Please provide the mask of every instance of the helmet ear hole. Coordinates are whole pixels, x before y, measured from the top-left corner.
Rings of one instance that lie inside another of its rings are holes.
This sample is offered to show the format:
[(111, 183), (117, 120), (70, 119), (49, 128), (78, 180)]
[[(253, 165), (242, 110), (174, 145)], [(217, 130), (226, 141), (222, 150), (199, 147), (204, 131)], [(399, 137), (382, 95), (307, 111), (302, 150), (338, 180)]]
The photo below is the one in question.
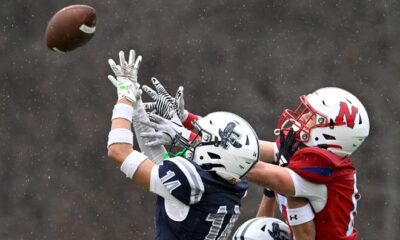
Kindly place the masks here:
[(211, 159), (221, 159), (220, 155), (210, 152), (207, 152), (207, 153)]
[(336, 138), (334, 136), (326, 134), (322, 134), (326, 140), (336, 140)]
[(265, 232), (266, 226), (266, 224), (262, 226), (261, 229), (264, 233)]

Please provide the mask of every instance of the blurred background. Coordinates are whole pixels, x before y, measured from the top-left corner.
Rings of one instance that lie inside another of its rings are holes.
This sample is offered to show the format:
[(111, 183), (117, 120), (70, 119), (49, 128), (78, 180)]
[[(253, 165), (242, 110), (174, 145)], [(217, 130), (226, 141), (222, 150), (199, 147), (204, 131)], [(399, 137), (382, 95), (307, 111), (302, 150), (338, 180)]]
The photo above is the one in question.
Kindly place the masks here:
[[(96, 8), (98, 20), (96, 34), (87, 45), (67, 54), (54, 53), (45, 47), (44, 34), (48, 20), (61, 8), (78, 2), (65, 0), (2, 0), (0, 4), (0, 76), (0, 239), (153, 239), (154, 196), (128, 180), (106, 156), (106, 142), (110, 124), (111, 111), (117, 98), (115, 89), (105, 77), (111, 73), (107, 63), (108, 58), (117, 58), (119, 50), (135, 49), (144, 58), (139, 72), (140, 84), (151, 85), (150, 78), (155, 75), (173, 95), (180, 84), (185, 87), (186, 109), (201, 115), (218, 110), (232, 111), (244, 117), (253, 125), (261, 139), (274, 140), (273, 130), (283, 109), (287, 107), (296, 107), (299, 101), (298, 96), (326, 86), (343, 87), (358, 96), (368, 110), (371, 123), (371, 133), (363, 145), (352, 157), (358, 170), (358, 187), (361, 193), (356, 224), (361, 239), (398, 239), (400, 219), (400, 164), (398, 160), (400, 153), (400, 82), (400, 6), (396, 0), (376, 1), (253, 1), (237, 0), (195, 1), (187, 0), (163, 1), (159, 0), (81, 1)], [(236, 227), (247, 219), (255, 216), (263, 190), (251, 184), (249, 193), (242, 205), (242, 213)]]

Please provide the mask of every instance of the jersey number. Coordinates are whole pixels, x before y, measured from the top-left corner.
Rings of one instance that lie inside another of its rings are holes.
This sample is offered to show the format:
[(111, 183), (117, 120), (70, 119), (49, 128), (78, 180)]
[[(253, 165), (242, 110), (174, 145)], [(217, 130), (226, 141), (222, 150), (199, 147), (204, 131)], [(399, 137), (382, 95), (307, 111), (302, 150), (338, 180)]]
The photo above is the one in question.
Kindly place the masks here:
[[(217, 213), (212, 214), (208, 214), (206, 221), (212, 222), (212, 225), (208, 234), (205, 238), (205, 240), (226, 240), (228, 237), (235, 223), (239, 216), (239, 207), (235, 205), (235, 213), (237, 213), (230, 216), (225, 216), (227, 215), (227, 211), (226, 206), (220, 206), (217, 212)], [(225, 219), (225, 217), (229, 217), (226, 221), (230, 220), (229, 221), (226, 225), (223, 231), (217, 239), (217, 237), (224, 223)]]

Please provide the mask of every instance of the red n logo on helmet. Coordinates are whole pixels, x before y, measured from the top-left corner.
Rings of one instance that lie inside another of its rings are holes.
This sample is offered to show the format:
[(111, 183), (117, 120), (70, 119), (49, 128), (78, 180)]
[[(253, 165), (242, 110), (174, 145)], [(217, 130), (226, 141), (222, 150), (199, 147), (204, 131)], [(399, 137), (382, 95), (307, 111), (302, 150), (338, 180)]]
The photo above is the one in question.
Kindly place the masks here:
[[(347, 124), (348, 127), (353, 128), (355, 124), (355, 119), (356, 115), (358, 112), (358, 108), (357, 108), (353, 106), (351, 108), (351, 114), (348, 105), (344, 102), (340, 102), (340, 110), (338, 115), (335, 120), (336, 125), (342, 125)], [(346, 118), (346, 122), (344, 122), (344, 118)]]

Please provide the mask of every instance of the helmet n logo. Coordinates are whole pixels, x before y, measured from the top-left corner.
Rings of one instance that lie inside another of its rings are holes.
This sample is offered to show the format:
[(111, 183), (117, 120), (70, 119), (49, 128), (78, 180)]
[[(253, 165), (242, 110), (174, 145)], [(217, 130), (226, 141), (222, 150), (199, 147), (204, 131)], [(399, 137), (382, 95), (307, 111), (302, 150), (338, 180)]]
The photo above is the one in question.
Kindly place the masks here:
[[(358, 108), (351, 106), (351, 114), (348, 105), (344, 102), (340, 102), (340, 110), (338, 115), (335, 120), (335, 123), (338, 125), (342, 125), (347, 124), (348, 127), (353, 128), (355, 124), (355, 119), (356, 115), (358, 112)], [(346, 122), (344, 122), (344, 118), (346, 118)]]
[(236, 128), (236, 123), (232, 122), (229, 122), (225, 128), (224, 129), (224, 130), (219, 129), (219, 135), (221, 138), (221, 144), (224, 149), (226, 149), (231, 145), (236, 148), (241, 148), (242, 146), (238, 141), (239, 138), (240, 140), (240, 134), (234, 131), (235, 126)]

